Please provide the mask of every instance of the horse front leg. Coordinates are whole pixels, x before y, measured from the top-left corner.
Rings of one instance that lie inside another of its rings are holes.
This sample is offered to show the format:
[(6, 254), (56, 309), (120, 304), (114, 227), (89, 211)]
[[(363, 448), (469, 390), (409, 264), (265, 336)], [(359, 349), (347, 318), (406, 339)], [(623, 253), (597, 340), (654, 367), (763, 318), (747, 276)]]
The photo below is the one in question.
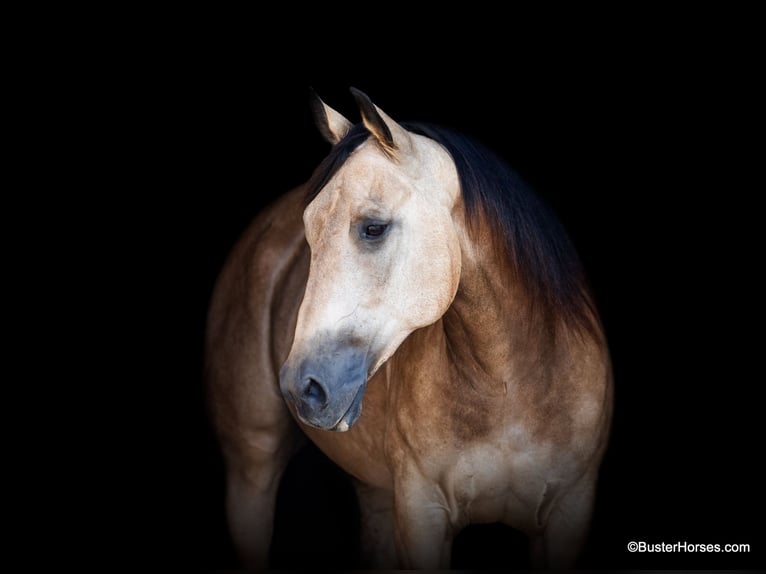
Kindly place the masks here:
[(556, 499), (547, 515), (542, 533), (531, 539), (530, 555), (532, 567), (536, 569), (568, 569), (574, 566), (587, 537), (593, 508), (596, 480), (595, 472), (587, 473), (573, 486)]
[(448, 569), (450, 564), (452, 544), (454, 533), (450, 520), (450, 511), (439, 485), (420, 479), (403, 481), (395, 487), (394, 502), (394, 536), (400, 568), (409, 569)]
[(269, 552), (272, 537), (274, 514), (278, 489), (282, 475), (295, 449), (296, 442), (293, 434), (283, 427), (244, 432), (234, 444), (224, 445), (226, 469), (226, 507), (229, 530), (242, 566), (252, 571), (264, 571), (268, 569)]
[(360, 508), (361, 538), (360, 536), (362, 558), (364, 562), (363, 566), (378, 569), (392, 570), (397, 568), (397, 556), (394, 540), (393, 493), (387, 490), (373, 487), (356, 480), (354, 481)]

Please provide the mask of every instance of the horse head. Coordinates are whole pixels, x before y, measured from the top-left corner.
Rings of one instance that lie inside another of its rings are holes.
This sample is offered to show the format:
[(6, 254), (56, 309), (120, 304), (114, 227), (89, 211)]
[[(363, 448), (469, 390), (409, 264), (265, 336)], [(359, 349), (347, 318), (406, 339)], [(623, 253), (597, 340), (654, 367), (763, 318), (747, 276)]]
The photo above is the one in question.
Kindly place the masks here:
[(362, 115), (362, 125), (356, 126), (316, 97), (314, 109), (319, 130), (333, 146), (334, 167), (304, 211), (305, 236), (311, 251), (310, 270), (290, 353), (280, 373), (280, 388), (303, 422), (318, 429), (347, 431), (359, 417), (366, 384), (412, 331), (436, 322), (450, 306), (457, 292), (461, 267), (460, 229), (455, 214), (462, 208), (458, 175), (450, 154), (437, 142), (409, 131), (382, 112), (364, 93), (351, 89)]

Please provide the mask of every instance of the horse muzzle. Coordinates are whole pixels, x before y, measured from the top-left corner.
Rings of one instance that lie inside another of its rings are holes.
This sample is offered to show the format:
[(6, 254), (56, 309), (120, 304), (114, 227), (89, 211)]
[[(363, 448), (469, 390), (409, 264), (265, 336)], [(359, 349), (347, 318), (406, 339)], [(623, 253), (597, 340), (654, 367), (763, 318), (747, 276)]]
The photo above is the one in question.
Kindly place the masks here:
[(363, 397), (366, 387), (368, 367), (366, 353), (353, 347), (346, 347), (339, 349), (327, 350), (299, 360), (293, 360), (292, 353), (280, 372), (280, 388), (285, 399), (294, 405), (298, 418), (307, 425), (323, 430), (346, 431), (356, 422), (361, 414)]

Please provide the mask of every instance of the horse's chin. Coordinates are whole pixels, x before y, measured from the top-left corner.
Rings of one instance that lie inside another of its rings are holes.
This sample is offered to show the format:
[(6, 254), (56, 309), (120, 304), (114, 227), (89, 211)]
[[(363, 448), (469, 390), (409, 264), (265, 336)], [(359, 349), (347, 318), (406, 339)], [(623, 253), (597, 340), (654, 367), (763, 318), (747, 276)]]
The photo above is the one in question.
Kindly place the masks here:
[(294, 407), (298, 420), (307, 426), (315, 429), (334, 432), (346, 432), (355, 424), (360, 417), (362, 412), (362, 402), (366, 387), (366, 382), (359, 387), (352, 400), (351, 403), (342, 415), (333, 422), (328, 424), (318, 420), (311, 416), (307, 416), (302, 410), (294, 401), (290, 401)]
[(330, 430), (334, 432), (344, 432), (348, 431), (353, 423), (349, 424), (346, 419), (342, 419), (336, 426), (331, 429)]
[(339, 421), (333, 427), (327, 430), (338, 432), (346, 432), (354, 425), (361, 415), (362, 409), (362, 402), (366, 387), (366, 383), (361, 385), (353, 399), (351, 404), (346, 412), (341, 417)]
[(387, 359), (383, 359), (378, 361), (368, 375), (367, 380), (358, 390), (354, 397), (350, 406), (346, 412), (332, 428), (326, 429), (335, 432), (347, 432), (357, 421), (361, 415), (362, 409), (362, 403), (366, 388), (367, 383), (376, 373), (379, 368)]

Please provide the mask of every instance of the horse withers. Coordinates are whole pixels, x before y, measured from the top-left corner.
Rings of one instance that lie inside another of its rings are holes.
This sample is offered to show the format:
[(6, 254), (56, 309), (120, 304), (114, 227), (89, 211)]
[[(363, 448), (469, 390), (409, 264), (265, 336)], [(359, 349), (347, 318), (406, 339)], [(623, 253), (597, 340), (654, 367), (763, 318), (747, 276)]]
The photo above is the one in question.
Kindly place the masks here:
[(267, 567), (277, 490), (283, 471), (305, 436), (354, 479), (361, 509), (362, 549), (368, 565), (387, 568), (448, 568), (454, 536), (467, 524), (502, 522), (529, 535), (532, 566), (565, 567), (573, 564), (588, 532), (600, 462), (608, 440), (612, 407), (612, 376), (605, 337), (575, 251), (556, 217), (499, 158), (477, 143), (451, 130), (420, 123), (396, 123), (360, 91), (352, 89), (363, 121), (355, 125), (316, 97), (313, 103), (318, 127), (333, 148), (306, 184), (284, 195), (258, 216), (235, 247), (219, 277), (209, 311), (206, 351), (210, 412), (222, 448), (227, 474), (226, 506), (230, 531), (244, 565), (255, 568)]

